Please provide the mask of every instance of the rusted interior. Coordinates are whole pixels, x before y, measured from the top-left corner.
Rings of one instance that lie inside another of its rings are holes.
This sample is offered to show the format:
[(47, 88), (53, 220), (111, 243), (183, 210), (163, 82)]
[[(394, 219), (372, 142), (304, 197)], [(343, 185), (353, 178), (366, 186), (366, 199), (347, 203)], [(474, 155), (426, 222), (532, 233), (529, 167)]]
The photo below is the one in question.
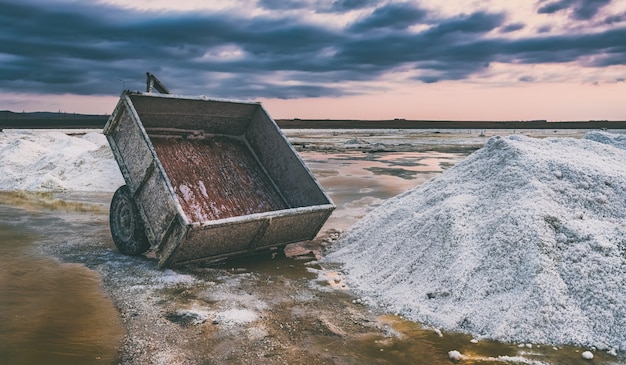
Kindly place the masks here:
[(184, 212), (191, 222), (201, 222), (289, 208), (246, 144), (242, 141), (233, 137), (218, 135), (201, 138), (189, 138), (152, 136), (151, 141), (167, 175), (171, 182)]

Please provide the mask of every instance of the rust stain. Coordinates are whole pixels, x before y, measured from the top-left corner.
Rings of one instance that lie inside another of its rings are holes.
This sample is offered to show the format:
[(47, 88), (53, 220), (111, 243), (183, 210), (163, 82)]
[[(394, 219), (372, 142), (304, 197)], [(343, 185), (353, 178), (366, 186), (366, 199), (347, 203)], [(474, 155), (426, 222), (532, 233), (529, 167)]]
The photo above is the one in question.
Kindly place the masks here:
[(163, 137), (157, 136), (150, 138), (155, 150), (171, 182), (184, 211), (191, 222), (201, 222), (289, 208), (245, 143), (235, 138), (226, 136), (213, 136), (197, 139), (190, 139), (179, 137)]

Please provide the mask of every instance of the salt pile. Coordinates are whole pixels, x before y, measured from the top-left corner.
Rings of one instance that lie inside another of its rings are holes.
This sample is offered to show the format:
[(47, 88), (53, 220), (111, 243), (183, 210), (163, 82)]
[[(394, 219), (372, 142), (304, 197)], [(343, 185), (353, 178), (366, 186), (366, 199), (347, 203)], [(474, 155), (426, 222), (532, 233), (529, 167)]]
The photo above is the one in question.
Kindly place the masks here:
[(522, 136), (492, 137), (482, 148), (435, 179), (387, 201), (351, 228), (325, 260), (342, 263), (350, 285), (368, 301), (411, 319), (444, 330), (470, 333), (477, 338), (487, 338), (508, 342), (555, 344), (572, 344), (626, 352), (626, 149), (623, 137), (595, 131), (583, 139), (535, 139)]
[(89, 191), (110, 192), (125, 183), (104, 135), (99, 132), (89, 132), (79, 136), (71, 136), (61, 132), (53, 131), (5, 130), (0, 135), (0, 171), (0, 190), (11, 191), (15, 190), (32, 191)]

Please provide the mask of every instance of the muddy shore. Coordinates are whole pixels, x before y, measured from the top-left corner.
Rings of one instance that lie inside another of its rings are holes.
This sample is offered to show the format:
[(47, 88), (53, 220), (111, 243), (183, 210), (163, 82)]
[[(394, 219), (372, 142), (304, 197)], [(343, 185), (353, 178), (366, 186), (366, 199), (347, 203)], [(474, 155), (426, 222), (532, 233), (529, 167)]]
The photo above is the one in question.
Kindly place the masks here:
[[(89, 325), (104, 333), (122, 333), (117, 343), (110, 337), (105, 350), (81, 357), (79, 362), (69, 362), (67, 357), (49, 364), (259, 364), (450, 364), (449, 351), (456, 351), (468, 355), (474, 364), (526, 363), (532, 360), (542, 364), (587, 364), (580, 354), (586, 349), (563, 346), (546, 346), (539, 344), (503, 344), (485, 340), (475, 341), (468, 335), (444, 332), (402, 319), (379, 308), (368, 307), (350, 289), (338, 268), (320, 266), (316, 258), (339, 238), (340, 232), (325, 230), (316, 240), (289, 245), (285, 254), (228, 261), (219, 266), (158, 271), (155, 257), (126, 257), (116, 250), (110, 237), (105, 196), (87, 197), (93, 203), (58, 201), (54, 197), (3, 195), (0, 215), (6, 224), (31, 232), (39, 239), (33, 248), (35, 255), (59, 260), (58, 268), (62, 270), (85, 268), (99, 283), (119, 316), (114, 322), (107, 311), (105, 317), (92, 319)], [(619, 359), (599, 351), (594, 359), (594, 364), (615, 364)], [(42, 270), (25, 264), (18, 269), (22, 273)], [(46, 345), (38, 342), (37, 348)], [(75, 331), (83, 332), (83, 326)]]

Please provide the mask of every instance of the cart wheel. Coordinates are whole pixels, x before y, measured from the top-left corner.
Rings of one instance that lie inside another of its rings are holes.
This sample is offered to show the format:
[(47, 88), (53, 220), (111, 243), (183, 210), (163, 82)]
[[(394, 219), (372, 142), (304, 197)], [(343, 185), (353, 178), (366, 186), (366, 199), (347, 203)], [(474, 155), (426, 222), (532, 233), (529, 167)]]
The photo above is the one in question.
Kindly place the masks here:
[(144, 253), (151, 247), (145, 233), (145, 228), (137, 207), (132, 198), (129, 188), (125, 185), (117, 189), (112, 198), (110, 209), (110, 228), (114, 242), (118, 250), (123, 254), (136, 256)]

